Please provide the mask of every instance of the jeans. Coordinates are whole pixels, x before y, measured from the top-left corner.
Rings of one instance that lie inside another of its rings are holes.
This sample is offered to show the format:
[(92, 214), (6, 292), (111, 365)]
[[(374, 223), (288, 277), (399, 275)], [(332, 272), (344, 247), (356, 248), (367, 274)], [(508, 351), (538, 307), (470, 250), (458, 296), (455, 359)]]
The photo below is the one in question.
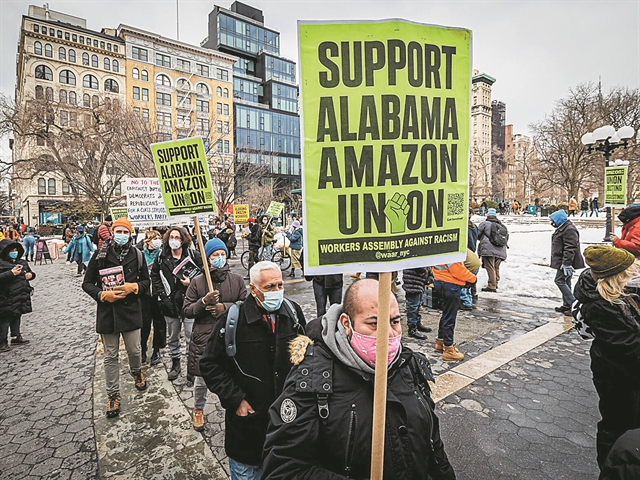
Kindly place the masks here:
[(11, 332), (11, 337), (17, 337), (21, 335), (20, 331), (21, 321), (21, 315), (10, 315), (4, 317), (0, 323), (0, 345), (3, 344), (8, 343), (8, 339), (9, 329)]
[(35, 253), (35, 238), (32, 236), (28, 236), (24, 237), (23, 242), (25, 249), (25, 259), (28, 259), (30, 256), (33, 257)]
[(180, 358), (180, 332), (182, 323), (184, 323), (184, 333), (186, 345), (186, 351), (185, 355), (188, 355), (190, 342), (190, 338), (193, 327), (194, 319), (184, 319), (184, 321), (178, 318), (165, 316), (165, 318), (167, 329), (167, 337), (168, 335), (167, 344), (168, 344), (171, 358)]
[[(473, 296), (475, 284), (470, 287), (461, 289), (461, 305), (467, 307), (472, 307), (473, 303)], [(471, 272), (475, 275), (477, 275), (478, 270), (477, 270), (473, 272)]]
[(228, 459), (230, 468), (231, 480), (260, 480), (262, 476), (262, 470), (260, 466), (253, 466), (245, 464), (240, 463), (236, 461), (229, 457)]
[(271, 260), (272, 252), (272, 245), (271, 243), (269, 244), (261, 247), (258, 254), (258, 257), (262, 260), (270, 261)]
[(123, 338), (128, 357), (130, 371), (133, 375), (140, 373), (141, 363), (140, 334), (140, 328), (132, 331), (113, 334), (101, 334), (104, 350), (104, 369), (108, 394), (119, 392), (119, 376), (120, 372), (119, 363), (119, 357), (120, 335)]
[(596, 209), (592, 209), (590, 216), (590, 217), (593, 216), (594, 212), (597, 218), (598, 216), (598, 210)]
[(420, 308), (422, 299), (422, 293), (412, 292), (406, 292), (405, 294), (407, 315), (407, 323), (409, 327), (416, 326), (421, 320)]
[(443, 339), (444, 346), (451, 346), (454, 342), (454, 332), (457, 314), (460, 306), (460, 296), (461, 286), (436, 280), (434, 283), (434, 289), (439, 293), (443, 300), (443, 311), (439, 322), (438, 333), (438, 338)]
[(557, 286), (562, 294), (563, 302), (563, 306), (570, 308), (573, 303), (576, 299), (572, 293), (571, 286), (572, 275), (567, 276), (566, 277), (561, 267), (557, 272), (554, 281)]
[(584, 209), (586, 210), (581, 210), (581, 212), (580, 217), (584, 216), (587, 217), (588, 215), (588, 210)]
[(141, 299), (143, 315), (143, 323), (141, 331), (141, 345), (143, 354), (147, 352), (148, 341), (151, 331), (151, 327), (153, 324), (153, 350), (159, 350), (166, 345), (166, 322), (164, 317), (161, 312), (158, 304), (158, 300), (150, 295), (143, 295)]
[(195, 376), (194, 381), (194, 409), (203, 410), (206, 404), (208, 389), (203, 377), (199, 376)]
[(329, 301), (329, 305), (342, 303), (342, 288), (326, 289), (321, 285), (314, 281), (313, 282), (313, 287), (317, 313), (317, 317), (322, 317), (326, 313), (327, 307), (327, 297)]
[(488, 275), (488, 282), (487, 287), (493, 289), (497, 289), (500, 278), (500, 272), (499, 270), (502, 259), (495, 257), (491, 257), (487, 256), (482, 258), (482, 262), (483, 266), (486, 270)]

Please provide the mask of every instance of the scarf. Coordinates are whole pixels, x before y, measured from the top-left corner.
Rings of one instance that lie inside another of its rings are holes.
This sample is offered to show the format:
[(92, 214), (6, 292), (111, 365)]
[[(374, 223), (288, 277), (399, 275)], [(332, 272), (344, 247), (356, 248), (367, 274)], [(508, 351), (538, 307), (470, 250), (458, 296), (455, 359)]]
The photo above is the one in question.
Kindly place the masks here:
[(123, 245), (119, 245), (111, 238), (104, 241), (101, 247), (96, 256), (96, 261), (102, 260), (107, 257), (108, 250), (112, 248), (118, 260), (121, 264), (128, 253), (130, 248), (132, 244), (131, 236), (127, 243)]

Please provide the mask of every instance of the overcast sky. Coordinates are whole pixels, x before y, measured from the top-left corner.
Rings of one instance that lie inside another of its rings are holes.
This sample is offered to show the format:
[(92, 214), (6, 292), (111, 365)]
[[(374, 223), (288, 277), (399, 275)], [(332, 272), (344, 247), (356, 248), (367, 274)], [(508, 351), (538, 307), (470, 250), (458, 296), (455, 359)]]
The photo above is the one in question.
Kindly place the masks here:
[[(360, 1), (306, 0), (258, 0), (244, 2), (263, 10), (266, 25), (281, 32), (281, 54), (297, 61), (296, 20), (355, 20), (403, 18), (418, 22), (469, 28), (473, 33), (473, 64), (475, 68), (494, 77), (493, 97), (507, 104), (507, 123), (514, 124), (514, 133), (528, 133), (528, 124), (542, 119), (552, 108), (555, 101), (565, 96), (570, 88), (582, 82), (602, 80), (604, 90), (614, 86), (640, 87), (640, 0), (560, 1), (519, 0), (501, 1), (424, 1), (364, 0)], [(75, 1), (49, 1), (50, 9), (86, 18), (88, 28), (95, 30), (125, 24), (154, 32), (167, 37), (176, 38), (176, 0), (99, 0), (79, 0)], [(27, 14), (29, 4), (44, 3), (25, 0), (0, 0), (0, 91), (12, 95), (14, 90), (16, 52), (21, 15)], [(208, 15), (216, 1), (179, 0), (180, 40), (197, 45), (207, 36)], [(229, 8), (232, 2), (228, 0), (220, 6)]]

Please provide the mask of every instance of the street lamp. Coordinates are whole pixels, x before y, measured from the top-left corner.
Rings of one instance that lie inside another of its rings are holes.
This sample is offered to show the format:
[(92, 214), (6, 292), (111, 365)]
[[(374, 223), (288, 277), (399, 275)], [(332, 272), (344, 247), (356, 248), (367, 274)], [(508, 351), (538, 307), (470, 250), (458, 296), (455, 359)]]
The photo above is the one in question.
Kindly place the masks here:
[[(630, 140), (635, 133), (634, 129), (630, 126), (626, 126), (622, 127), (616, 131), (613, 126), (609, 125), (600, 127), (589, 133), (584, 134), (581, 139), (582, 143), (587, 147), (587, 152), (590, 153), (597, 151), (602, 152), (605, 158), (605, 166), (624, 165), (626, 163), (617, 159), (615, 162), (610, 162), (610, 158), (613, 151), (617, 148), (621, 147), (626, 148)], [(612, 232), (612, 219), (611, 208), (607, 206), (606, 215), (606, 228), (604, 241), (610, 241), (610, 236)], [(626, 161), (627, 166), (629, 161)]]

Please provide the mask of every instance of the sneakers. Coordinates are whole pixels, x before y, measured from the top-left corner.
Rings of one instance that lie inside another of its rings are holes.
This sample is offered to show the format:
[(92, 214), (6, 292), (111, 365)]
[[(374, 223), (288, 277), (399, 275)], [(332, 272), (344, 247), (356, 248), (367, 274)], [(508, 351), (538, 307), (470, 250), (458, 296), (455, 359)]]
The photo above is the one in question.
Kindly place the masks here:
[(11, 345), (22, 345), (27, 344), (31, 341), (25, 339), (20, 335), (15, 338), (11, 340)]
[(418, 321), (417, 326), (418, 331), (426, 333), (432, 332), (432, 330), (430, 327), (424, 326), (420, 321), (419, 323)]
[(161, 360), (161, 358), (159, 350), (154, 350), (150, 360), (150, 364), (153, 366), (159, 364)]
[(0, 353), (7, 352), (10, 350), (10, 347), (8, 343), (3, 343), (1, 344), (0, 345)]
[(450, 346), (443, 346), (443, 352), (442, 361), (460, 361), (464, 359), (464, 354), (458, 351), (454, 344)]
[(458, 308), (461, 310), (466, 311), (472, 311), (474, 309), (473, 306), (468, 306), (462, 305)]
[(486, 292), (497, 292), (497, 289), (487, 287), (483, 287), (482, 289), (481, 287), (481, 291)]
[(443, 353), (444, 346), (443, 341), (443, 339), (437, 338), (435, 340), (435, 351), (438, 353)]
[(200, 432), (204, 430), (204, 414), (202, 409), (194, 409), (193, 411), (192, 422), (194, 430)]
[(146, 380), (141, 370), (136, 374), (131, 374), (134, 378), (135, 384), (135, 388), (140, 391), (142, 391), (146, 390), (147, 386)]
[(112, 418), (118, 416), (120, 412), (120, 407), (121, 397), (119, 393), (120, 392), (116, 392), (108, 395), (108, 399), (106, 413), (106, 418)]

